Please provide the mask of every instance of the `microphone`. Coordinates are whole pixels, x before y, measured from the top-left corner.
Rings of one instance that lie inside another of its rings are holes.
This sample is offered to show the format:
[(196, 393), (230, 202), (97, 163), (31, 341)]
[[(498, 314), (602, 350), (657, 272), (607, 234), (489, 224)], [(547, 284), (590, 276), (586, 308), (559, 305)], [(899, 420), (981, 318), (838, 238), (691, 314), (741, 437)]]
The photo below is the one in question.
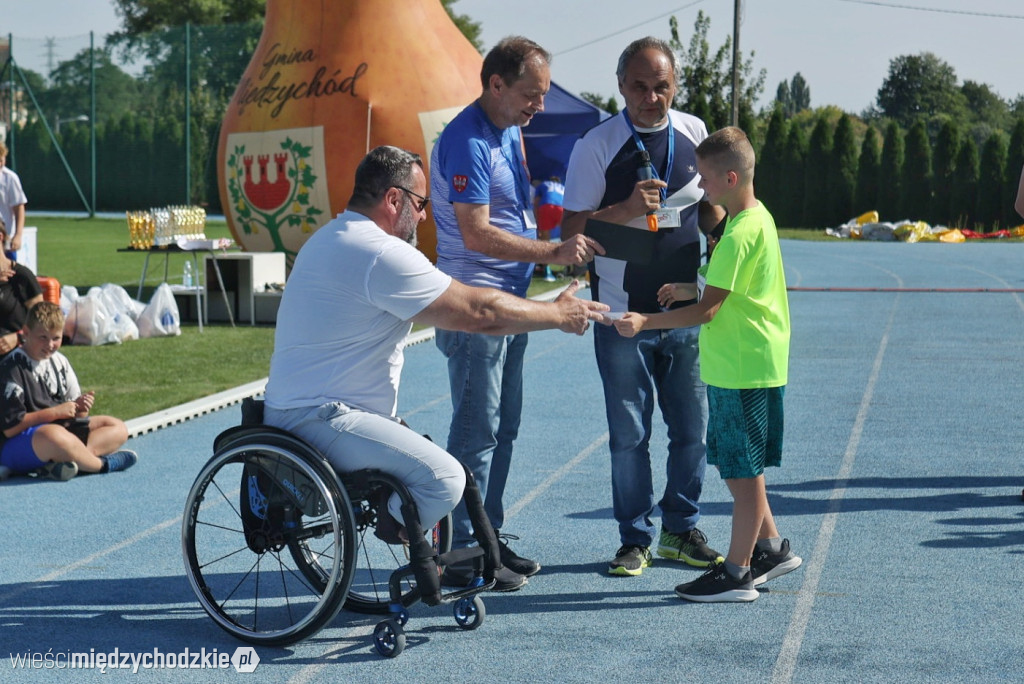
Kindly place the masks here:
[[(641, 159), (641, 164), (637, 171), (638, 181), (649, 180), (656, 178), (655, 171), (650, 159), (650, 153), (645, 149), (639, 151)], [(655, 210), (649, 210), (646, 214), (648, 230), (656, 232), (659, 228), (657, 215)]]

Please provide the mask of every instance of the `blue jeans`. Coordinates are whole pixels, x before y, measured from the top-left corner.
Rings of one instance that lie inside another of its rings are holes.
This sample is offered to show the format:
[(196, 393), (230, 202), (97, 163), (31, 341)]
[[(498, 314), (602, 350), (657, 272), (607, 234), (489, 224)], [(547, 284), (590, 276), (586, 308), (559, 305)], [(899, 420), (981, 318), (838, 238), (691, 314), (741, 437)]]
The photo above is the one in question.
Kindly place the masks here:
[(662, 526), (673, 532), (687, 532), (695, 527), (699, 519), (698, 501), (702, 490), (706, 465), (705, 441), (708, 416), (706, 386), (700, 379), (698, 348), (699, 327), (642, 332), (633, 338), (623, 338), (612, 326), (596, 325), (594, 331), (596, 360), (603, 383), (610, 439), (613, 509), (623, 545), (651, 545), (657, 531), (650, 518), (655, 506), (649, 446), (655, 395), (668, 431), (667, 483), (663, 496), (658, 503), (662, 513)]
[[(447, 358), (453, 410), (446, 450), (470, 470), (480, 489), (488, 517), (495, 530), (499, 530), (503, 524), (504, 514), (502, 499), (510, 467), (513, 445), (519, 431), (523, 396), (523, 362), (528, 339), (526, 334), (498, 336), (450, 331), (437, 329), (435, 343)], [(453, 547), (458, 548), (473, 545), (472, 528), (464, 503), (460, 503), (453, 512)]]

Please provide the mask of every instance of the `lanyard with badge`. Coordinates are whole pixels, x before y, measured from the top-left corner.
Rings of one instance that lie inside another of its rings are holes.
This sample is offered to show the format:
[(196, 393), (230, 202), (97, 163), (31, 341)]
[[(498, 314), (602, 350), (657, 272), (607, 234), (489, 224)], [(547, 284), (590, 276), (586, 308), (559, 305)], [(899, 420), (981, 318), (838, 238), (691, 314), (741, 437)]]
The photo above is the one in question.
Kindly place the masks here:
[[(678, 211), (665, 210), (665, 205), (667, 200), (668, 184), (674, 162), (675, 142), (674, 131), (670, 121), (667, 125), (668, 131), (666, 163), (663, 178), (650, 160), (650, 154), (639, 135), (630, 118), (627, 111), (623, 111), (623, 116), (631, 133), (641, 158), (646, 165), (647, 174), (657, 180), (662, 180), (666, 183), (666, 187), (659, 188), (662, 210), (653, 213), (655, 219), (652, 230), (657, 230), (659, 225), (666, 227), (675, 227), (679, 225)], [(644, 168), (640, 167), (639, 174), (644, 174)], [(652, 226), (650, 218), (648, 222)]]
[[(509, 136), (509, 150), (511, 158), (507, 155), (504, 143), (501, 147), (501, 153), (511, 168), (515, 178), (517, 197), (523, 208), (523, 216), (527, 229), (532, 229), (536, 227), (536, 223), (533, 214), (529, 191), (530, 181), (525, 161), (520, 155), (520, 150), (515, 138), (510, 131)], [(520, 145), (522, 139), (520, 130)]]
[[(523, 218), (527, 229), (535, 229), (536, 225), (533, 215), (529, 192), (530, 182), (525, 161), (520, 155), (516, 139), (510, 128), (506, 130), (499, 132), (499, 146), (502, 156), (512, 171), (518, 200), (522, 207)], [(478, 115), (483, 119), (485, 123), (493, 128), (482, 108), (476, 102)], [(505, 133), (508, 133), (508, 150), (504, 143)]]

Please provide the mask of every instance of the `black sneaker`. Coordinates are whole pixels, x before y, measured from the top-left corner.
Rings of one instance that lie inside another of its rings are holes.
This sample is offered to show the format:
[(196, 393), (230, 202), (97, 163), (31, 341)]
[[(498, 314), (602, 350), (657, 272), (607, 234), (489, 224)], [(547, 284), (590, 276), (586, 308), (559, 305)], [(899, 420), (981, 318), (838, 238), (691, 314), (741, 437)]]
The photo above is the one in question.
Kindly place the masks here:
[(510, 549), (505, 540), (511, 540), (516, 541), (520, 539), (517, 536), (509, 534), (497, 534), (500, 551), (500, 558), (502, 565), (514, 572), (525, 577), (530, 577), (538, 573), (541, 568), (540, 564), (533, 560), (522, 557), (517, 554)]
[(624, 545), (616, 552), (616, 556), (609, 564), (608, 571), (610, 575), (625, 576), (638, 576), (642, 574), (643, 569), (652, 565), (652, 556), (648, 547), (636, 545)]
[(714, 563), (724, 561), (723, 557), (716, 551), (710, 548), (707, 543), (707, 537), (699, 529), (694, 528), (686, 532), (674, 533), (662, 526), (657, 552), (659, 556), (669, 559), (682, 561), (689, 565), (696, 567), (708, 567)]
[(802, 565), (802, 559), (791, 551), (789, 539), (783, 539), (780, 551), (776, 554), (755, 546), (754, 552), (751, 564), (751, 573), (753, 580), (753, 585), (757, 586), (794, 570)]
[(754, 589), (751, 575), (749, 571), (739, 580), (733, 578), (726, 569), (724, 562), (713, 563), (704, 574), (694, 581), (677, 586), (675, 592), (681, 598), (696, 602), (748, 602), (756, 600), (760, 594)]
[[(468, 588), (476, 576), (472, 559), (468, 563), (445, 566), (441, 576), (441, 585), (452, 588)], [(514, 572), (508, 568), (504, 567), (495, 571), (495, 585), (489, 590), (496, 592), (510, 592), (518, 590), (527, 583), (527, 579), (522, 575)]]

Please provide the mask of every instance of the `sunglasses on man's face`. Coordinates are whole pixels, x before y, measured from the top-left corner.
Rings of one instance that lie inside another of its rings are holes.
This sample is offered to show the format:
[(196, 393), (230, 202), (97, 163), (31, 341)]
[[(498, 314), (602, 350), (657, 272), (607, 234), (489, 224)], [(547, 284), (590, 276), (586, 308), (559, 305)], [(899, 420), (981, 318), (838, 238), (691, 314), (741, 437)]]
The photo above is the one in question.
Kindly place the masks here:
[(424, 197), (404, 187), (395, 185), (394, 187), (402, 191), (415, 198), (417, 198), (415, 204), (417, 211), (421, 212), (425, 210), (430, 200), (429, 196)]

